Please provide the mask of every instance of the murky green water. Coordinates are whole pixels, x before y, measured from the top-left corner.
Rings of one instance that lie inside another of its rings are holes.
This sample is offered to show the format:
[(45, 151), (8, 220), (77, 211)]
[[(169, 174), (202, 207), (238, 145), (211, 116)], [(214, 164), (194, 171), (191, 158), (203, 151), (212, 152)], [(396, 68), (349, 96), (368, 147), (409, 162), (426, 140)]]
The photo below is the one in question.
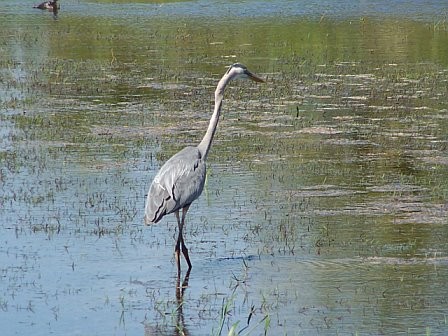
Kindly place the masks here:
[[(242, 335), (444, 335), (448, 333), (448, 222), (448, 154), (448, 39), (446, 2), (361, 2), (229, 1), (135, 1), (63, 1), (58, 16), (31, 8), (32, 4), (0, 0), (0, 68), (0, 323), (3, 335), (163, 335), (172, 334), (227, 335), (233, 326)], [(237, 60), (267, 79), (265, 86), (235, 81), (227, 91), (223, 114), (209, 159), (210, 172), (204, 192), (190, 209), (185, 239), (194, 265), (182, 296), (176, 292), (177, 274), (173, 256), (176, 227), (174, 215), (151, 227), (143, 226), (144, 199), (152, 177), (163, 162), (185, 145), (199, 143), (212, 111), (214, 88), (226, 66)]]

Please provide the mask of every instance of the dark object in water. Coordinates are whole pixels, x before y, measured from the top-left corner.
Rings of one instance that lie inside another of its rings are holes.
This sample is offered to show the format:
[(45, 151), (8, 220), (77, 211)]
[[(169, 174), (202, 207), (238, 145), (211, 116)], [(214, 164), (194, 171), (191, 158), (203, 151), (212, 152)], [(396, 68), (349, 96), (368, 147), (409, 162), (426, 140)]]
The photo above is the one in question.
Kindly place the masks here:
[(60, 7), (57, 2), (57, 0), (51, 0), (43, 2), (42, 3), (33, 7), (33, 8), (37, 8), (39, 9), (52, 11), (56, 12)]

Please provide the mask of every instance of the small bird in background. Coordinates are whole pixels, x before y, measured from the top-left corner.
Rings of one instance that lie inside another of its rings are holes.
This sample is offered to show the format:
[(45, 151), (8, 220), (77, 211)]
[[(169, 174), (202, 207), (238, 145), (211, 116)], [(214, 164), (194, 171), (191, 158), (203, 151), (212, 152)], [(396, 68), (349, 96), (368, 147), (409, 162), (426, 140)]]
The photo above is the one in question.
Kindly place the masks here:
[[(237, 78), (248, 79), (258, 82), (264, 82), (264, 80), (253, 74), (243, 64), (234, 63), (227, 71), (218, 83), (215, 93), (215, 107), (207, 130), (204, 137), (198, 146), (186, 147), (166, 161), (154, 178), (148, 192), (145, 210), (145, 224), (153, 224), (158, 222), (167, 214), (174, 213), (176, 217), (179, 231), (175, 249), (175, 255), (178, 271), (178, 276), (180, 276), (180, 252), (181, 250), (190, 270), (192, 266), (189, 257), (187, 248), (184, 243), (183, 232), (186, 214), (192, 202), (196, 200), (202, 192), (206, 177), (206, 160), (217, 126), (221, 110), (224, 92), (227, 85), (230, 81)], [(179, 216), (182, 209), (182, 217)]]
[(56, 2), (59, 0), (50, 0), (40, 3), (40, 4), (33, 7), (34, 8), (51, 11), (53, 12), (57, 12), (60, 8), (59, 4)]

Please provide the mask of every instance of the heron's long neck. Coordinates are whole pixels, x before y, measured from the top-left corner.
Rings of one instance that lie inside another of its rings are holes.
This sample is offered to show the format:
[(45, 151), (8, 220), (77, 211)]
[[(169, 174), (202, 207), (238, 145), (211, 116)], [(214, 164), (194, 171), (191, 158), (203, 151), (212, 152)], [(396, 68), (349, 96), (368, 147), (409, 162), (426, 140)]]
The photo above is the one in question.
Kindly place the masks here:
[(211, 145), (218, 123), (221, 110), (222, 102), (223, 98), (224, 90), (231, 78), (226, 75), (219, 82), (215, 92), (215, 102), (214, 111), (210, 120), (208, 128), (204, 137), (198, 146), (204, 160), (205, 160), (207, 156), (210, 149)]

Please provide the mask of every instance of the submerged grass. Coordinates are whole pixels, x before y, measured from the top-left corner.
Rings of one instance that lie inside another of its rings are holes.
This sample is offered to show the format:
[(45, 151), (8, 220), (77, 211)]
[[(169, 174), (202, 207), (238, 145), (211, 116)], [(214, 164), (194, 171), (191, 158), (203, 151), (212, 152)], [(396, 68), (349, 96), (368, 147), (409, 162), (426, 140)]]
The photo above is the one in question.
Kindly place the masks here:
[[(228, 331), (225, 335), (230, 336), (246, 336), (263, 334), (267, 336), (270, 326), (270, 317), (265, 305), (261, 305), (258, 309), (253, 304), (247, 311), (247, 317), (245, 322), (238, 320), (234, 322), (232, 317), (233, 313), (237, 307), (238, 296), (244, 296), (244, 306), (248, 296), (246, 284), (248, 277), (249, 267), (246, 261), (243, 258), (243, 266), (242, 273), (239, 277), (234, 275), (230, 287), (232, 290), (230, 296), (223, 298), (220, 313), (217, 332), (212, 331), (212, 335), (222, 335), (222, 334), (226, 324)], [(260, 320), (256, 316), (260, 313), (264, 315)], [(240, 289), (244, 293), (239, 293)], [(259, 320), (255, 322), (254, 320)]]

